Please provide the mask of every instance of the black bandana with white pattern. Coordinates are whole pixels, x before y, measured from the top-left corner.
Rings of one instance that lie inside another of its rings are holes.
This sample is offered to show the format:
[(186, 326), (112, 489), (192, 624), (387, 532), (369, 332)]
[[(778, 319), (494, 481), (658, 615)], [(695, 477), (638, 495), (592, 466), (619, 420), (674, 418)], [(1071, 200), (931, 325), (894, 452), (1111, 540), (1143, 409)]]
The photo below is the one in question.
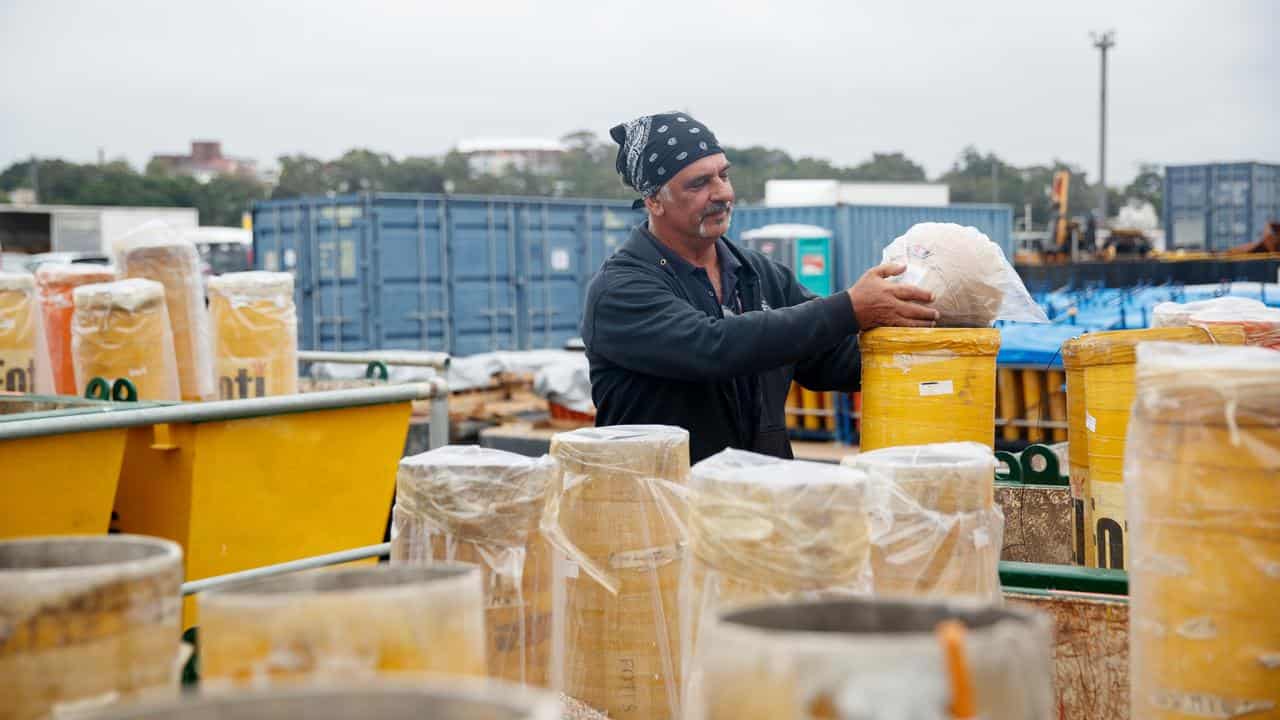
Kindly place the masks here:
[[(723, 153), (713, 133), (686, 113), (671, 112), (641, 117), (612, 128), (609, 133), (619, 147), (615, 165), (625, 184), (646, 197), (656, 194), (667, 181), (688, 165), (706, 156)], [(643, 201), (638, 199), (632, 207), (643, 207)]]

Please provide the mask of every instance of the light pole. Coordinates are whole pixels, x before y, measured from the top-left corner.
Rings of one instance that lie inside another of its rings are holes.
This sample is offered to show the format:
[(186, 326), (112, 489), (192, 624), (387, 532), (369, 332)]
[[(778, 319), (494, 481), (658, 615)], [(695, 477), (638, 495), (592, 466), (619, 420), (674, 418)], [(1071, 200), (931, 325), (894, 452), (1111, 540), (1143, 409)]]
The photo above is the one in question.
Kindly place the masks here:
[(1110, 49), (1115, 46), (1115, 33), (1113, 29), (1102, 33), (1090, 33), (1094, 47), (1100, 50), (1101, 56), (1100, 73), (1101, 77), (1100, 90), (1100, 124), (1099, 147), (1099, 183), (1100, 187), (1099, 214), (1098, 222), (1102, 225), (1106, 223), (1108, 215), (1108, 202), (1106, 180), (1106, 130), (1107, 108), (1107, 54)]

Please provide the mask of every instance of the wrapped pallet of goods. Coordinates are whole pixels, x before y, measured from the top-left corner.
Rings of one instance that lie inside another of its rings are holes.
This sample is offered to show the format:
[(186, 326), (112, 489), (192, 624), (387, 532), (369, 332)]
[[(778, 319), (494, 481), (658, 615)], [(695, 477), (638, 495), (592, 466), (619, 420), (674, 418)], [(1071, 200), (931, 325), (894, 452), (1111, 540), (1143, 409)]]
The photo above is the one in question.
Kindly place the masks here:
[(186, 241), (174, 230), (160, 221), (152, 221), (139, 227), (120, 241), (119, 261), (123, 277), (148, 279), (163, 284), (179, 377), (182, 401), (210, 400), (215, 397), (209, 327), (199, 253), (193, 243)]
[(962, 717), (949, 711), (953, 698), (946, 647), (935, 631), (943, 621), (956, 621), (964, 626), (961, 662), (967, 665), (966, 685), (978, 713), (962, 715), (990, 720), (1044, 720), (1057, 715), (1053, 705), (1050, 622), (1042, 615), (978, 604), (879, 598), (848, 598), (783, 602), (728, 610), (707, 628), (701, 659), (705, 676), (704, 689), (687, 715), (690, 720), (816, 720), (828, 718), (927, 718)]
[(559, 462), (540, 528), (559, 552), (554, 572), (552, 686), (619, 720), (668, 720), (679, 717), (679, 652), (678, 591), (684, 553), (679, 512), (664, 504), (665, 495), (657, 486), (686, 486), (689, 472), (689, 434), (683, 429), (665, 426), (617, 426), (582, 429), (554, 435), (550, 454)]
[(1170, 341), (1203, 344), (1242, 345), (1245, 337), (1242, 327), (1226, 325), (1209, 328), (1187, 327), (1170, 327), (1090, 333), (1077, 339), (1077, 362), (1084, 368), (1085, 404), (1085, 425), (1089, 457), (1089, 501), (1093, 525), (1085, 530), (1092, 533), (1093, 561), (1101, 568), (1124, 569), (1126, 521), (1123, 481), (1123, 464), (1126, 436), (1134, 393), (1135, 347), (1143, 341)]
[(1085, 422), (1084, 368), (1080, 363), (1080, 338), (1074, 338), (1063, 343), (1060, 352), (1066, 376), (1069, 481), (1074, 509), (1075, 534), (1072, 541), (1076, 564), (1096, 567), (1096, 545), (1093, 530), (1089, 476), (1088, 434)]
[(129, 535), (30, 538), (0, 542), (0, 717), (9, 720), (40, 720), (51, 717), (65, 717), (114, 702), (177, 695), (182, 658), (180, 654), (182, 553), (178, 545), (167, 540)]
[(1280, 308), (1262, 308), (1260, 309), (1232, 311), (1220, 310), (1205, 310), (1192, 315), (1189, 320), (1189, 326), (1210, 328), (1224, 326), (1239, 326), (1244, 332), (1246, 345), (1256, 346), (1280, 351)]
[(1276, 592), (1280, 585), (1280, 354), (1265, 349), (1146, 342), (1137, 348), (1136, 395), (1126, 451), (1125, 478), (1130, 524), (1130, 669), (1132, 717), (1157, 720), (1194, 717), (1280, 719), (1280, 623), (1277, 619)]
[(533, 458), (478, 446), (448, 446), (400, 460), (393, 513), (391, 563), (421, 565), (460, 561), (479, 565), (484, 573), (486, 649), (489, 676), (544, 688), (548, 684), (551, 655), (552, 561), (550, 547), (539, 531), (539, 521), (556, 465), (549, 457)]
[(111, 381), (118, 378), (129, 379), (136, 388), (140, 400), (180, 401), (181, 393), (172, 332), (166, 307), (164, 286), (157, 282), (141, 279), (128, 279), (108, 283), (79, 286), (73, 291), (74, 311), (71, 328), (71, 342), (76, 386), (83, 389), (95, 376)]
[(108, 267), (92, 264), (72, 264), (44, 263), (37, 268), (35, 275), (53, 379), (53, 391), (60, 395), (80, 395), (86, 388), (77, 386), (71, 344), (72, 317), (74, 312), (73, 291), (81, 285), (113, 282), (117, 277), (115, 271)]
[(48, 393), (52, 391), (52, 377), (34, 276), (27, 273), (0, 272), (0, 392), (25, 393)]
[(990, 448), (978, 443), (943, 443), (931, 445), (897, 447), (862, 453), (843, 461), (865, 471), (872, 483), (882, 483), (896, 491), (887, 495), (886, 511), (892, 516), (891, 530), (876, 537), (871, 546), (872, 569), (876, 594), (927, 597), (969, 597), (997, 601), (1001, 596), (998, 568), (1004, 529), (1004, 516), (993, 498), (996, 460)]
[(1266, 305), (1258, 300), (1234, 296), (1224, 296), (1211, 299), (1186, 303), (1166, 302), (1159, 303), (1152, 308), (1151, 328), (1184, 327), (1190, 325), (1192, 316), (1202, 312), (1227, 313), (1249, 312), (1266, 309)]
[(213, 329), (213, 365), (219, 395), (223, 400), (291, 394), (298, 392), (297, 321), (293, 293), (293, 276), (288, 273), (252, 271), (227, 274), (211, 278), (208, 285), (209, 307)]
[(481, 676), (485, 673), (483, 589), (480, 567), (464, 564), (423, 567), (379, 565), (303, 572), (241, 584), (199, 596), (202, 687), (211, 691), (292, 683), (324, 684), (339, 681), (363, 680), (400, 673), (434, 673)]

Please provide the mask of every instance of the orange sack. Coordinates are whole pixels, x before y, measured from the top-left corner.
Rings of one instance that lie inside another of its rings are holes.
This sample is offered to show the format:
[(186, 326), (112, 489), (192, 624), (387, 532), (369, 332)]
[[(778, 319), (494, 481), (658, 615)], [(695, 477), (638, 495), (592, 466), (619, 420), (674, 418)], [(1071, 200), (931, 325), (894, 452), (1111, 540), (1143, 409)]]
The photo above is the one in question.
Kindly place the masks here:
[(88, 264), (65, 264), (45, 263), (37, 268), (35, 275), (53, 377), (54, 393), (61, 395), (78, 395), (83, 389), (76, 386), (71, 348), (71, 326), (74, 307), (72, 294), (75, 288), (83, 285), (110, 282), (117, 278), (115, 271), (107, 266)]

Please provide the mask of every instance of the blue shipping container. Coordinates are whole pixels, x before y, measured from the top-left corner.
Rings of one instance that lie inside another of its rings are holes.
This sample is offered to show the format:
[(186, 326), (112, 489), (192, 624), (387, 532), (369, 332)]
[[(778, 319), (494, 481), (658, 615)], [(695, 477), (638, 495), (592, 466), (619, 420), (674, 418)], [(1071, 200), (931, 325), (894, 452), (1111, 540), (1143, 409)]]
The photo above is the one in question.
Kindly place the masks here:
[(1246, 162), (1175, 166), (1165, 167), (1163, 218), (1167, 248), (1190, 248), (1220, 251), (1258, 239), (1269, 221), (1280, 220), (1280, 165)]

